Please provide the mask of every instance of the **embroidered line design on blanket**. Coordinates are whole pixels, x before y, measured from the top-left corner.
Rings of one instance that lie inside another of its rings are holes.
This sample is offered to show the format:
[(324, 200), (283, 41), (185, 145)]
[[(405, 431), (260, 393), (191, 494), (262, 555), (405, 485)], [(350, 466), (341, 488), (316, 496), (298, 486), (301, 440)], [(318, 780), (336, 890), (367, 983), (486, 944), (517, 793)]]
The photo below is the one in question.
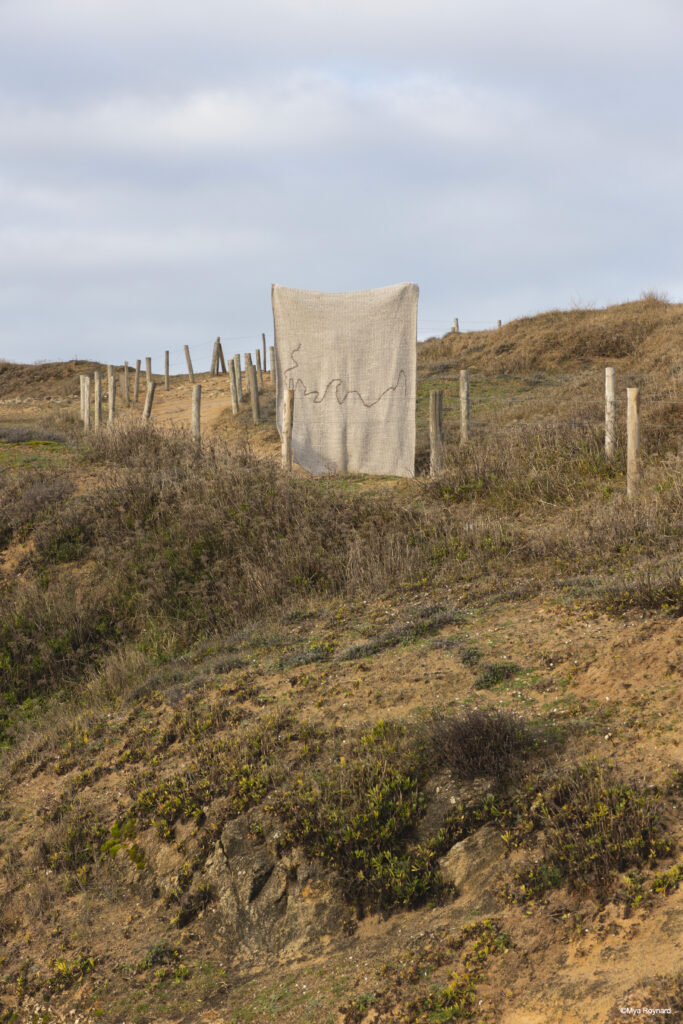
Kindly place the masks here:
[[(343, 398), (339, 398), (339, 388), (345, 386), (342, 378), (334, 378), (329, 381), (321, 394), (319, 390), (315, 388), (308, 390), (302, 378), (297, 378), (293, 386), (296, 389), (300, 383), (304, 392), (304, 397), (315, 395), (314, 404), (322, 404), (332, 386), (336, 384), (334, 394), (337, 402), (340, 406), (344, 404), (350, 395), (356, 394), (365, 408), (371, 408), (376, 405), (388, 394), (397, 391), (402, 381), (404, 394), (407, 394), (407, 382), (406, 375), (403, 370), (399, 370), (396, 384), (385, 389), (375, 401), (367, 402), (356, 388), (347, 390)], [(294, 363), (283, 371), (283, 378), (295, 370), (301, 365), (295, 360), (295, 353), (302, 349), (302, 342), (290, 352), (290, 358)], [(290, 387), (293, 381), (290, 377)]]

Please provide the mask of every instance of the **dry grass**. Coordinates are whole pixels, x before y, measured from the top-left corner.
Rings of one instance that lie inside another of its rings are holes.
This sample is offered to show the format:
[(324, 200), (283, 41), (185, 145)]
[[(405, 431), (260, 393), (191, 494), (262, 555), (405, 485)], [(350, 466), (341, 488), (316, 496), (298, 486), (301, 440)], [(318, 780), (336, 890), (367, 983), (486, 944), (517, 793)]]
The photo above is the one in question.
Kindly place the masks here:
[(451, 332), (442, 339), (430, 341), (420, 348), (420, 361), (424, 363), (458, 358), (460, 365), (484, 368), (489, 372), (521, 373), (532, 370), (556, 368), (581, 361), (604, 361), (637, 360), (641, 371), (680, 369), (683, 346), (683, 306), (651, 297), (604, 309), (578, 309), (567, 311), (553, 311), (513, 321), (496, 330), (458, 334)]

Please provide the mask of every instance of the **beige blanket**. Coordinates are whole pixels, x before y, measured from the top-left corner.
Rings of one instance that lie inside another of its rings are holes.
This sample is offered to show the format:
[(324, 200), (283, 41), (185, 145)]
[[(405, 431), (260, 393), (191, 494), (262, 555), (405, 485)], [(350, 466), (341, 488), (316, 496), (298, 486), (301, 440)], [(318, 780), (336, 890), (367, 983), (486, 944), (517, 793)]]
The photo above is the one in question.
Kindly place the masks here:
[(295, 390), (292, 447), (294, 461), (315, 475), (340, 472), (403, 476), (414, 476), (417, 318), (418, 287), (411, 283), (377, 289), (345, 293), (325, 293), (292, 289), (273, 284), (272, 295), (275, 335), (275, 363), (278, 430), (282, 433), (284, 390), (291, 386)]

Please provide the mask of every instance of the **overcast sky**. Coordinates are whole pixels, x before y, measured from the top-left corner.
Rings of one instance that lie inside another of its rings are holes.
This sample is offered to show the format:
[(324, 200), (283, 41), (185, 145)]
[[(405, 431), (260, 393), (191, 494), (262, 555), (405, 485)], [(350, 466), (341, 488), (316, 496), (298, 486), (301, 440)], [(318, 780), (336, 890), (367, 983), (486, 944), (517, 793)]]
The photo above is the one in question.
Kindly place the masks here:
[(624, 301), (652, 288), (683, 298), (683, 116), (683, 5), (680, 0), (251, 0), (0, 0), (0, 357), (23, 361), (87, 357), (115, 363), (171, 351), (177, 369), (187, 342), (202, 369), (217, 334), (225, 339), (226, 354), (255, 347), (263, 330), (272, 341), (271, 283), (342, 292), (414, 280), (420, 287), (419, 336), (443, 334), (457, 315), (466, 330), (552, 308)]

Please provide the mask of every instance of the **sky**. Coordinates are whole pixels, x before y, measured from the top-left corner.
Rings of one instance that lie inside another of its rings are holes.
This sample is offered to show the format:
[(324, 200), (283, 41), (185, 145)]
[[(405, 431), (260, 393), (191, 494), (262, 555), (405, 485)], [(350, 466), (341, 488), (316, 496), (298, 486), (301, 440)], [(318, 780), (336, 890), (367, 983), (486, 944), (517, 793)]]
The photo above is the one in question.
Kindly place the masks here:
[(676, 0), (283, 0), (0, 0), (0, 358), (26, 362), (90, 357), (111, 364), (171, 352), (171, 370), (182, 370), (185, 343), (202, 369), (219, 334), (227, 355), (256, 348), (263, 331), (272, 344), (271, 283), (324, 291), (347, 291), (411, 281), (420, 285), (418, 336), (442, 335), (458, 316), (462, 330), (476, 330), (544, 310), (627, 301), (650, 289), (682, 300), (683, 178), (683, 4)]

